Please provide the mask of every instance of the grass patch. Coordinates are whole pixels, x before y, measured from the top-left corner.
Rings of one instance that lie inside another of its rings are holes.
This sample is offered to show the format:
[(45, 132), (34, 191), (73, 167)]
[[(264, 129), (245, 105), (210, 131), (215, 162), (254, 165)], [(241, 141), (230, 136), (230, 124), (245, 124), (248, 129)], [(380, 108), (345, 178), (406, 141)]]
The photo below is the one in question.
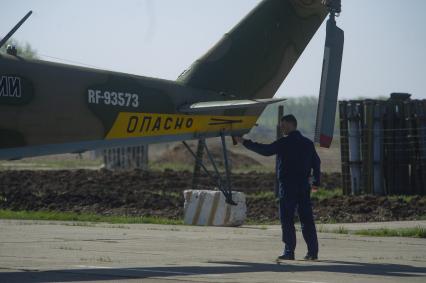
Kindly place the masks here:
[(334, 229), (328, 229), (321, 225), (317, 226), (318, 233), (330, 233), (345, 234), (365, 236), (382, 237), (399, 237), (422, 238), (426, 238), (426, 228), (418, 226), (417, 227), (409, 228), (390, 229), (388, 228), (371, 229), (353, 230), (349, 230), (343, 226), (339, 226), (338, 228)]
[(265, 225), (279, 225), (281, 224), (279, 220), (258, 220), (247, 218), (245, 221), (244, 225), (261, 225), (265, 227), (267, 226)]
[(338, 196), (342, 196), (342, 189), (338, 188), (330, 190), (330, 189), (319, 188), (318, 191), (314, 192), (311, 193), (311, 197), (312, 199), (316, 199), (320, 201), (326, 199), (332, 198)]
[(29, 158), (25, 159), (13, 161), (0, 161), (0, 170), (58, 170), (81, 169), (100, 169), (102, 165), (102, 160), (95, 160), (79, 158), (54, 159), (44, 158)]
[(418, 226), (418, 227), (411, 228), (389, 229), (388, 228), (372, 229), (358, 230), (353, 232), (353, 234), (358, 235), (372, 236), (383, 237), (403, 237), (422, 238), (426, 238), (426, 228)]
[[(335, 197), (338, 196), (342, 196), (342, 190), (340, 189), (335, 189), (331, 190), (329, 189), (319, 188), (318, 191), (314, 192), (311, 193), (311, 198), (314, 199), (318, 200), (322, 200)], [(273, 201), (276, 200), (275, 193), (276, 192), (270, 191), (260, 191), (262, 192), (257, 192), (253, 194), (247, 194), (246, 197), (254, 200), (265, 199)]]
[(235, 173), (249, 173), (253, 172), (258, 173), (274, 173), (276, 168), (262, 165), (247, 165), (245, 166), (239, 166), (235, 168), (232, 169), (232, 172)]
[(152, 224), (175, 225), (183, 225), (183, 220), (177, 220), (158, 217), (150, 217), (142, 216), (144, 217), (124, 216), (105, 216), (94, 214), (67, 212), (41, 211), (20, 211), (4, 210), (0, 210), (0, 219), (27, 220), (38, 220), (63, 221), (96, 222), (94, 223), (100, 222), (114, 224)]
[(411, 195), (393, 195), (388, 197), (388, 199), (391, 201), (396, 201), (400, 200), (405, 203), (407, 203), (411, 202), (411, 200), (415, 197), (417, 196)]
[[(171, 170), (179, 172), (180, 171), (187, 171), (192, 172), (194, 168), (194, 162), (187, 163), (175, 162), (159, 162), (155, 161), (149, 163), (149, 170), (162, 172), (166, 170)], [(259, 173), (273, 173), (275, 169), (260, 165), (250, 165), (248, 166), (240, 166), (232, 168), (232, 173), (237, 174), (254, 172)], [(214, 170), (209, 161), (204, 164), (209, 171), (213, 171)], [(220, 173), (225, 173), (223, 166), (217, 166)]]
[(177, 163), (165, 162), (150, 162), (149, 165), (149, 170), (152, 171), (159, 171), (161, 172), (166, 170), (181, 171), (188, 171), (192, 172), (194, 165), (191, 163), (181, 163), (175, 162)]
[(262, 192), (257, 192), (253, 194), (247, 194), (246, 197), (248, 199), (257, 200), (264, 199), (274, 201), (276, 200), (275, 193), (276, 192), (268, 191), (260, 191)]
[(339, 226), (338, 228), (333, 230), (332, 233), (343, 234), (349, 234), (348, 228), (347, 230), (344, 226)]

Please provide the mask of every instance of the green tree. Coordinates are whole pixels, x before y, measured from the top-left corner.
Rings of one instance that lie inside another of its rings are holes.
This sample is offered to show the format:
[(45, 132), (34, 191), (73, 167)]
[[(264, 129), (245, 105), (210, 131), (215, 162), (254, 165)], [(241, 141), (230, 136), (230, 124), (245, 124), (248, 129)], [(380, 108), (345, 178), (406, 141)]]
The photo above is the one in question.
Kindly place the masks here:
[(11, 39), (7, 41), (7, 43), (0, 49), (0, 53), (1, 52), (5, 53), (8, 45), (12, 45), (16, 47), (18, 51), (18, 55), (24, 58), (31, 59), (38, 59), (37, 52), (36, 50), (32, 48), (30, 44), (27, 42), (23, 43), (18, 41), (14, 39)]
[[(311, 137), (313, 135), (315, 128), (318, 100), (316, 97), (305, 96), (303, 97), (295, 98), (291, 98), (283, 103), (285, 111), (285, 114), (292, 114), (296, 116), (298, 120), (299, 128), (304, 134)], [(259, 124), (265, 127), (269, 128), (274, 131), (276, 126), (277, 122), (278, 105), (272, 105), (267, 107), (263, 113), (258, 121)]]

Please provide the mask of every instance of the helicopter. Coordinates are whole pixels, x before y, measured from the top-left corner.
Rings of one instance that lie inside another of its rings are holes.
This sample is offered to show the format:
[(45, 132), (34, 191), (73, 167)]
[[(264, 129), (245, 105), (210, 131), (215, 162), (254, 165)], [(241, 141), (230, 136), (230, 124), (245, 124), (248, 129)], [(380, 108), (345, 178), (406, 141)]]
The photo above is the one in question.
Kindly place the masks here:
[[(0, 54), (0, 160), (14, 160), (28, 157), (64, 153), (81, 153), (89, 150), (177, 141), (183, 141), (191, 153), (195, 156), (185, 141), (218, 137), (222, 139), (224, 158), (227, 159), (225, 136), (242, 136), (251, 130), (266, 106), (286, 99), (273, 97), (325, 19), (329, 15), (319, 103), (317, 117), (316, 140), (322, 146), (329, 147), (332, 141), (343, 48), (343, 31), (336, 26), (335, 17), (340, 11), (340, 0), (263, 0), (244, 18), (202, 57), (197, 60), (174, 81), (31, 59), (20, 57), (16, 49), (10, 46), (5, 54)], [(13, 35), (32, 13), (31, 10), (0, 42), (0, 48)], [(232, 192), (229, 184), (221, 187), (228, 201), (232, 202)], [(230, 173), (227, 165), (226, 174)]]

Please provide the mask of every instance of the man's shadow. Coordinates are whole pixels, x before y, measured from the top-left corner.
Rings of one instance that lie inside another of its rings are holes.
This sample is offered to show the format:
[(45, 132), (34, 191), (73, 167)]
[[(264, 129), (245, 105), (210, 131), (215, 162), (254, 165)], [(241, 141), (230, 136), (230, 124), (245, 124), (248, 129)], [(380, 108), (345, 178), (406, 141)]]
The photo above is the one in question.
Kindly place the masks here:
[(0, 282), (28, 282), (37, 283), (57, 281), (65, 282), (78, 281), (101, 281), (135, 279), (142, 279), (151, 277), (164, 278), (175, 276), (199, 276), (235, 274), (265, 272), (287, 273), (288, 272), (325, 272), (345, 274), (395, 277), (404, 278), (409, 278), (426, 276), (426, 267), (419, 267), (397, 264), (375, 263), (363, 263), (339, 261), (323, 261), (316, 263), (294, 264), (285, 262), (280, 264), (268, 263), (238, 262), (229, 261), (225, 262), (208, 262), (222, 266), (180, 266), (160, 267), (112, 268), (104, 269), (98, 268), (40, 271), (4, 272), (0, 273)]

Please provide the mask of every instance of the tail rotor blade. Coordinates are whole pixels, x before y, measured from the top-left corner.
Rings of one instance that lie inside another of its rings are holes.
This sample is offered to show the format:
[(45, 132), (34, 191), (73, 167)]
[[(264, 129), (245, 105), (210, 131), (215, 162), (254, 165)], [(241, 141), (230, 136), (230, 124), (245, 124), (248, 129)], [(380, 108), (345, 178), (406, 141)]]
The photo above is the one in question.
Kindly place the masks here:
[(321, 147), (329, 148), (331, 145), (333, 137), (336, 111), (341, 70), (344, 42), (344, 31), (337, 27), (334, 16), (332, 14), (327, 22), (327, 33), (325, 47), (322, 75), (317, 116), (315, 136), (315, 142), (319, 143)]

